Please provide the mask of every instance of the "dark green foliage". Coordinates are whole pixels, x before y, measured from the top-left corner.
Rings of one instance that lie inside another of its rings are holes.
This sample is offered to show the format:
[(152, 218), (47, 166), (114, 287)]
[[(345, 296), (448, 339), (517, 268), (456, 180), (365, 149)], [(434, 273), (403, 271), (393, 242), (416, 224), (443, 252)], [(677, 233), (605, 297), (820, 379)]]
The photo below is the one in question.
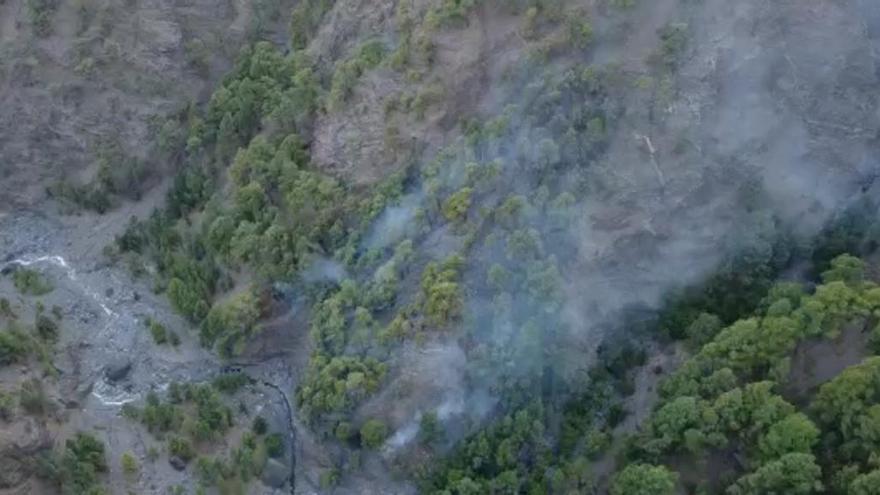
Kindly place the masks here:
[(829, 222), (820, 234), (813, 242), (811, 250), (812, 265), (815, 275), (820, 274), (828, 269), (832, 260), (843, 254), (864, 255), (875, 251), (880, 243), (880, 222), (878, 214), (878, 204), (868, 199), (861, 199), (853, 204), (843, 212)]
[(51, 34), (51, 29), (52, 17), (58, 6), (58, 0), (27, 0), (26, 7), (28, 18), (35, 32), (38, 36), (45, 37)]
[(213, 380), (213, 386), (220, 391), (227, 394), (234, 394), (252, 381), (246, 374), (239, 372), (228, 373), (218, 377)]
[(308, 42), (319, 26), (324, 14), (330, 10), (335, 2), (334, 0), (302, 0), (292, 12), (290, 25), (291, 39), (292, 45), (294, 49), (301, 49), (306, 48)]
[(49, 342), (53, 342), (58, 339), (59, 326), (56, 321), (42, 313), (37, 313), (35, 320), (35, 329), (38, 336), (45, 341)]
[(284, 455), (284, 442), (282, 436), (278, 433), (274, 433), (267, 436), (264, 440), (267, 454), (271, 457), (276, 458), (280, 457)]
[(657, 51), (654, 55), (654, 59), (665, 68), (669, 70), (673, 70), (677, 67), (686, 48), (689, 37), (688, 28), (687, 24), (677, 23), (666, 24), (659, 32), (660, 45)]
[(11, 393), (0, 391), (0, 420), (5, 421), (10, 421), (15, 413), (16, 405), (16, 397)]
[(14, 284), (20, 293), (32, 296), (41, 296), (51, 292), (54, 288), (50, 281), (42, 274), (34, 270), (22, 268), (15, 271), (13, 277)]
[(435, 412), (428, 412), (423, 414), (420, 420), (419, 431), (419, 441), (425, 445), (430, 445), (443, 440), (443, 430), (441, 425)]
[(36, 379), (31, 379), (22, 383), (19, 390), (19, 404), (23, 410), (29, 414), (40, 416), (47, 414), (52, 406), (52, 404), (46, 393), (40, 380)]
[(258, 435), (262, 435), (266, 433), (268, 429), (268, 425), (265, 419), (261, 416), (257, 416), (254, 420), (252, 426), (252, 430), (254, 434)]
[(59, 479), (62, 495), (81, 495), (86, 494), (91, 495), (105, 492), (98, 486), (99, 476), (107, 471), (104, 443), (89, 433), (78, 432), (73, 438), (66, 441), (64, 450), (59, 461)]
[(32, 347), (30, 337), (26, 333), (14, 326), (6, 330), (0, 330), (0, 366), (3, 366), (19, 362), (25, 359), (31, 351)]

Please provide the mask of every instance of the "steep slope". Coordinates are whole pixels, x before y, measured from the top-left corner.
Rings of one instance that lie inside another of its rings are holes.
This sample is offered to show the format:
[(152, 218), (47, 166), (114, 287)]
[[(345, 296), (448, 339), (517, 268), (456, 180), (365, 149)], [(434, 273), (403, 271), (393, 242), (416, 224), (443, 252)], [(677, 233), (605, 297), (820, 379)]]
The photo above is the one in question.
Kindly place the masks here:
[[(129, 211), (76, 220), (53, 241), (92, 256), (115, 236), (105, 256), (148, 280), (194, 330), (187, 340), (215, 351), (222, 362), (295, 397), (295, 487), (299, 491), (403, 493), (449, 489), (455, 492), (592, 490), (589, 473), (606, 479), (615, 468), (608, 454), (592, 467), (586, 459), (608, 451), (609, 435), (625, 414), (622, 404), (636, 404), (635, 418), (649, 417), (657, 371), (640, 368), (637, 395), (627, 402), (634, 368), (658, 348), (677, 357), (654, 356), (655, 363), (676, 363), (684, 352), (675, 342), (702, 328), (707, 335), (754, 312), (779, 275), (824, 271), (833, 255), (872, 250), (877, 244), (877, 34), (880, 12), (870, 1), (781, 1), (663, 0), (427, 1), (305, 0), (293, 9), (291, 41), (283, 40), (270, 28), (250, 34), (255, 40), (216, 87), (196, 85), (164, 16), (180, 11), (139, 7), (132, 19), (154, 19), (139, 52), (175, 46), (125, 72), (109, 63), (108, 80), (165, 66), (184, 94), (142, 95), (109, 88), (144, 113), (171, 111), (160, 127), (122, 116), (105, 122), (124, 137), (98, 150), (95, 165), (83, 155), (63, 164), (88, 188), (52, 187), (53, 194), (101, 211), (144, 191), (174, 168), (165, 203), (151, 213), (161, 190), (130, 206), (137, 220), (124, 227)], [(28, 203), (59, 174), (21, 159), (45, 141), (35, 130), (49, 112), (36, 112), (6, 138), (14, 170), (3, 186), (17, 203)], [(150, 364), (135, 378), (131, 431), (200, 442), (199, 430), (172, 424), (157, 431), (148, 411), (186, 410), (192, 405), (161, 392), (158, 405), (147, 400)], [(242, 433), (249, 412), (211, 440), (229, 448), (219, 454), (255, 459), (265, 444)], [(213, 457), (198, 466), (202, 484), (219, 489), (247, 482), (254, 474)], [(245, 34), (249, 8), (198, 9), (208, 32), (227, 24)], [(59, 104), (38, 84), (22, 99), (9, 92), (10, 103), (26, 109)], [(122, 152), (142, 157), (130, 162), (154, 175), (114, 167)], [(50, 227), (28, 231), (16, 210), (9, 225), (39, 239)], [(99, 239), (83, 239), (76, 226), (102, 226)], [(197, 364), (185, 373), (197, 382), (214, 375)], [(194, 98), (206, 103), (184, 109), (174, 104)], [(65, 33), (59, 24), (39, 48)], [(110, 202), (91, 201), (93, 191), (107, 193)], [(271, 21), (286, 25), (286, 6)], [(633, 432), (640, 422), (631, 418), (621, 429)], [(145, 469), (145, 479), (170, 480)], [(73, 130), (85, 121), (60, 119)], [(225, 52), (211, 65), (219, 74)]]

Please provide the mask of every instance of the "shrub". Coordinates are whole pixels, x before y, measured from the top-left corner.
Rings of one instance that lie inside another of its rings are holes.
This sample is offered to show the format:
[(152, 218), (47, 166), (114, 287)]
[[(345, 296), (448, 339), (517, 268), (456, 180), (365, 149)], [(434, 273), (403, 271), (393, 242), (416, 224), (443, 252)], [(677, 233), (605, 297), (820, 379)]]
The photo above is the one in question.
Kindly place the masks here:
[(50, 281), (37, 271), (23, 268), (15, 272), (13, 278), (14, 284), (17, 290), (24, 295), (39, 296), (45, 295), (54, 289)]
[(122, 454), (120, 461), (121, 466), (124, 473), (128, 475), (132, 475), (138, 472), (139, 466), (136, 458), (133, 453), (129, 451)]
[(78, 432), (72, 439), (68, 439), (65, 443), (65, 448), (60, 461), (60, 475), (61, 491), (63, 495), (86, 494), (91, 495), (104, 492), (97, 487), (98, 475), (107, 471), (104, 443), (89, 433)]
[(36, 379), (32, 379), (22, 383), (19, 394), (19, 404), (27, 413), (35, 415), (43, 415), (49, 412), (51, 404), (43, 388), (41, 380)]
[(364, 423), (360, 431), (361, 443), (364, 447), (374, 449), (379, 447), (383, 444), (388, 433), (386, 425), (381, 421), (377, 419), (370, 419)]
[(160, 323), (154, 320), (150, 320), (148, 324), (150, 332), (154, 341), (158, 345), (165, 344), (168, 340), (168, 333), (166, 327)]
[(188, 439), (179, 436), (173, 436), (168, 443), (168, 450), (170, 455), (180, 458), (183, 462), (187, 463), (195, 457), (195, 451)]
[(267, 454), (271, 457), (276, 458), (281, 457), (284, 453), (284, 442), (282, 436), (278, 433), (274, 433), (269, 435), (265, 439), (265, 445)]
[(262, 435), (266, 433), (268, 428), (268, 425), (265, 419), (261, 416), (257, 416), (254, 420), (252, 426), (252, 432), (257, 435)]

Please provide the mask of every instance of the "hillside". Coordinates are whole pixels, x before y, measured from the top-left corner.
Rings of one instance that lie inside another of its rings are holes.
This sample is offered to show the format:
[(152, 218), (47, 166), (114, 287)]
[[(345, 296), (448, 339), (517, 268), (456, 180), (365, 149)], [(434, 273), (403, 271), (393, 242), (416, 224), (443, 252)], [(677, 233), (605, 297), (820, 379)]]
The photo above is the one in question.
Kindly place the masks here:
[(876, 405), (877, 247), (880, 242), (877, 67), (880, 8), (867, 1), (577, 0), (323, 0), (199, 3), (10, 0), (0, 3), (0, 98), (0, 236), (0, 413), (1, 493), (608, 493), (615, 495), (678, 493), (872, 493), (876, 476), (871, 423)]

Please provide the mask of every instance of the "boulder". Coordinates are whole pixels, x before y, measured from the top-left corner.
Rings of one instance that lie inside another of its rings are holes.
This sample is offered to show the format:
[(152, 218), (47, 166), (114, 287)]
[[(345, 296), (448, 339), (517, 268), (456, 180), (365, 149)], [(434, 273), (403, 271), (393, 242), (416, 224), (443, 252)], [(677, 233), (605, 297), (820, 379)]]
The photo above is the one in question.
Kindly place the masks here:
[(262, 472), (261, 479), (266, 486), (274, 488), (279, 488), (284, 486), (290, 478), (290, 467), (286, 464), (276, 459), (270, 459), (266, 463)]
[(105, 365), (104, 373), (107, 380), (114, 382), (120, 381), (126, 378), (131, 370), (132, 364), (130, 360), (123, 358)]
[(184, 471), (187, 465), (186, 461), (177, 456), (171, 456), (169, 459), (169, 463), (175, 470), (180, 471)]

